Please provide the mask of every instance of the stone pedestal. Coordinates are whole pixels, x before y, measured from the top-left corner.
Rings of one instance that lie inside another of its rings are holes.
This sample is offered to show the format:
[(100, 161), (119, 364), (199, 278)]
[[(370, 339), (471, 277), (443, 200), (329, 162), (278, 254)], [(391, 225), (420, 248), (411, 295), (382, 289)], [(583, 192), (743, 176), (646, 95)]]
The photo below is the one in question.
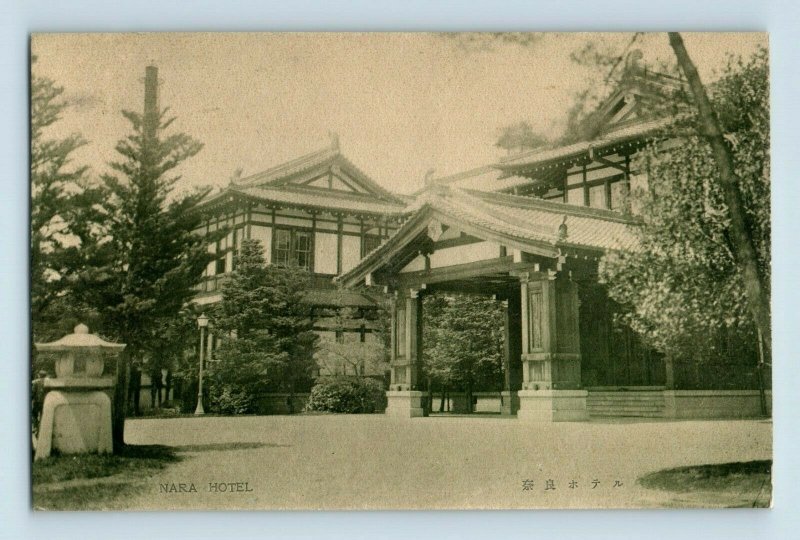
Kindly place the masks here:
[(522, 390), (518, 392), (520, 406), (517, 416), (520, 420), (539, 422), (580, 421), (588, 419), (587, 407), (586, 403), (588, 394), (587, 390)]
[(54, 450), (62, 454), (95, 453), (111, 453), (113, 449), (112, 444), (111, 415), (111, 400), (105, 392), (98, 390), (75, 390), (71, 391), (51, 390), (45, 397), (39, 433), (36, 447), (35, 460), (48, 458)]
[(403, 390), (405, 391), (387, 391), (387, 407), (385, 413), (388, 416), (400, 418), (406, 418), (421, 417), (425, 414), (423, 401), (426, 397), (425, 392), (417, 391)]
[(501, 415), (514, 415), (520, 410), (520, 401), (517, 391), (501, 391)]

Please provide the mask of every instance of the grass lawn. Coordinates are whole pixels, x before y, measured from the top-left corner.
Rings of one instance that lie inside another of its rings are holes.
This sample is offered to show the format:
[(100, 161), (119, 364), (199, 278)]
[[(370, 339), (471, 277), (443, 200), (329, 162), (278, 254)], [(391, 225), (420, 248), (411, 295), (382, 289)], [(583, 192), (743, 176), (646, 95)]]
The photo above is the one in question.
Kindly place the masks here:
[(675, 506), (691, 506), (712, 500), (720, 507), (752, 507), (765, 508), (769, 507), (771, 498), (771, 460), (727, 463), (710, 465), (690, 466), (663, 470), (648, 474), (638, 479), (638, 483), (646, 488), (670, 492), (675, 494), (673, 501)]
[(121, 453), (113, 455), (89, 454), (54, 456), (44, 460), (32, 462), (33, 508), (39, 510), (97, 510), (110, 507), (110, 503), (122, 497), (130, 496), (138, 491), (144, 479), (161, 470), (169, 464), (181, 460), (170, 447), (158, 445), (128, 445)]

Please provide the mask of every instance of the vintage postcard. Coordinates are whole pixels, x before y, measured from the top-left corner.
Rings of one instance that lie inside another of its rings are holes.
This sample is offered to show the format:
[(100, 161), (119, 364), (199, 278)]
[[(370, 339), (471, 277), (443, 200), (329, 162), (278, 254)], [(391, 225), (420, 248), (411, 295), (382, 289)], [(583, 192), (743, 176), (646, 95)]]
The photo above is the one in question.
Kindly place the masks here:
[(37, 510), (499, 509), (744, 507), (769, 508), (772, 500), (770, 121), (768, 37), (762, 33), (194, 33), (36, 34), (31, 37), (30, 87), (31, 435), (32, 507)]

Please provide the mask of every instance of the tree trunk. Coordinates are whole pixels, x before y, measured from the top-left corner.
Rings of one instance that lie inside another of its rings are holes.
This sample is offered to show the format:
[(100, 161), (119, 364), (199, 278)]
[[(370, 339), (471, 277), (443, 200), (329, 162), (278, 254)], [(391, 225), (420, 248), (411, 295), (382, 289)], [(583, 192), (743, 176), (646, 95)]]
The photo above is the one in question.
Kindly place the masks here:
[(769, 295), (759, 268), (754, 243), (747, 226), (741, 194), (739, 190), (740, 180), (735, 172), (733, 157), (727, 145), (720, 125), (695, 66), (687, 52), (679, 32), (669, 32), (669, 40), (677, 58), (678, 63), (687, 79), (699, 113), (701, 134), (711, 145), (731, 220), (730, 232), (735, 258), (743, 278), (748, 307), (755, 324), (761, 335), (767, 359), (771, 354), (771, 331)]
[(440, 413), (444, 412), (445, 404), (445, 390), (446, 389), (442, 388), (441, 393), (441, 395), (439, 407), (439, 411)]
[(113, 450), (115, 454), (121, 452), (125, 445), (124, 440), (124, 430), (125, 418), (127, 413), (129, 372), (130, 368), (129, 355), (125, 350), (117, 356), (115, 364), (115, 381), (113, 395), (114, 396), (112, 410), (112, 432)]
[(427, 406), (426, 408), (428, 412), (433, 412), (433, 393), (430, 376), (427, 379)]

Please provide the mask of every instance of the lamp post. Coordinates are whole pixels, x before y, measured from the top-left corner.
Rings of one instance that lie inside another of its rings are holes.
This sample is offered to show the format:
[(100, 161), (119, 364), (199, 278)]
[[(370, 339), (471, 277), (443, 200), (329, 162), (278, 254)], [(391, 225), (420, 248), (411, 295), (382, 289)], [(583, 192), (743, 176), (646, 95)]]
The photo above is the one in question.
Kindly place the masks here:
[(203, 313), (197, 319), (197, 323), (200, 330), (199, 363), (199, 371), (198, 390), (197, 405), (194, 415), (204, 415), (203, 402), (203, 363), (205, 334), (205, 330), (210, 320)]

